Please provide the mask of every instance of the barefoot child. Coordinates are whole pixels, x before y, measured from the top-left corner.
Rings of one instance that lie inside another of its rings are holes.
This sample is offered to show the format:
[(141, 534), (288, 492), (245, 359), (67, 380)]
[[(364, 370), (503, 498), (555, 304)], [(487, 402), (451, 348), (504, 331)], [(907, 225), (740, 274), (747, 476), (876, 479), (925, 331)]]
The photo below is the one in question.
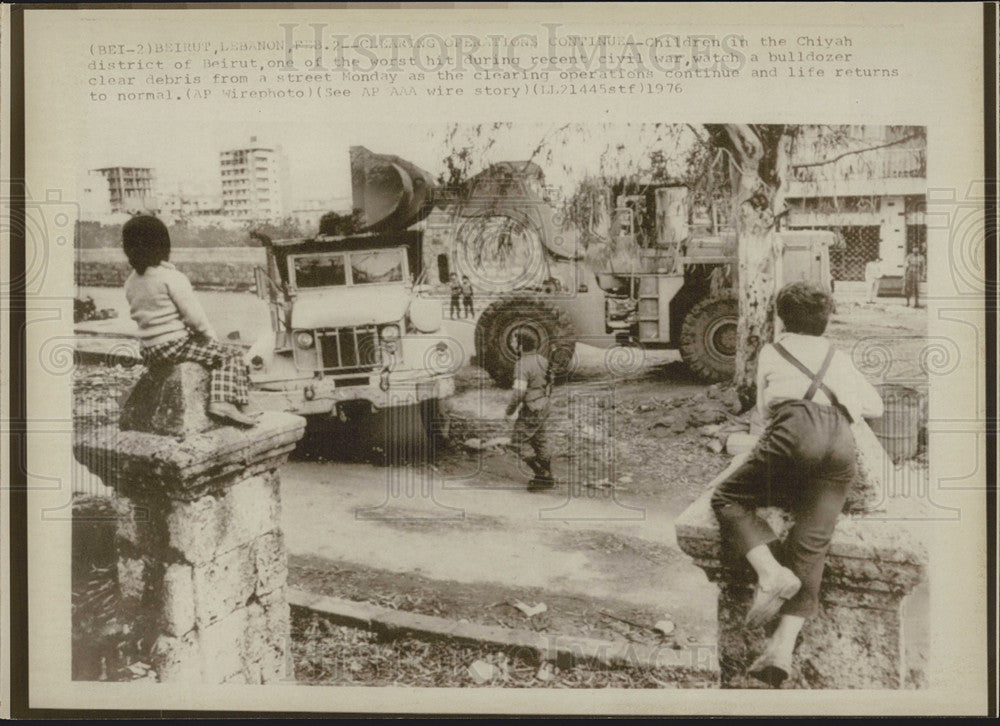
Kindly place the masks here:
[[(753, 450), (725, 474), (712, 496), (712, 506), (719, 520), (722, 537), (731, 553), (745, 558), (757, 574), (757, 583), (746, 626), (763, 626), (781, 612), (780, 621), (764, 651), (750, 667), (749, 674), (776, 687), (789, 676), (794, 645), (806, 618), (815, 614), (827, 549), (855, 472), (855, 444), (849, 424), (862, 418), (882, 416), (882, 399), (844, 353), (836, 350), (823, 335), (834, 303), (828, 294), (802, 281), (785, 286), (777, 295), (776, 309), (786, 331), (759, 352), (757, 376), (757, 403), (767, 427)], [(757, 506), (782, 506), (794, 514), (795, 522), (782, 548), (769, 525), (756, 515)], [(776, 559), (771, 547), (783, 556), (784, 565)]]
[(243, 411), (248, 402), (249, 371), (239, 351), (219, 344), (202, 308), (195, 297), (189, 279), (169, 263), (170, 243), (168, 230), (160, 220), (151, 216), (136, 216), (124, 224), (122, 231), (124, 252), (134, 270), (124, 284), (132, 318), (138, 323), (142, 358), (147, 367), (191, 361), (199, 363), (211, 371), (209, 415), (244, 426), (254, 426), (257, 415)]

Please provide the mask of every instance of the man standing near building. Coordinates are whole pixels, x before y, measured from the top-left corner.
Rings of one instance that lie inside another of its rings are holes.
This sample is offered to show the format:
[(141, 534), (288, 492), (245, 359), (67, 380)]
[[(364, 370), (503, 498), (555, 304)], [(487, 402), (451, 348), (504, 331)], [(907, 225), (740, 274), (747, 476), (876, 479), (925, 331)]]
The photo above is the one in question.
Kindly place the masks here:
[(552, 488), (554, 484), (549, 446), (549, 420), (552, 374), (548, 360), (537, 352), (538, 340), (533, 331), (523, 328), (516, 332), (516, 341), (520, 355), (514, 371), (513, 393), (506, 410), (508, 419), (517, 414), (512, 439), (512, 446), (534, 472), (534, 476), (527, 486), (527, 491), (538, 491)]
[(461, 287), (462, 301), (464, 309), (463, 317), (474, 318), (473, 297), (474, 290), (469, 277), (464, 275), (461, 280)]
[(914, 245), (904, 261), (904, 293), (907, 307), (912, 296), (915, 308), (919, 308), (919, 283), (924, 278), (926, 262), (923, 245)]
[(877, 295), (880, 281), (883, 275), (882, 266), (882, 259), (879, 255), (875, 260), (868, 262), (865, 267), (865, 280), (867, 288), (867, 303), (874, 303)]
[(450, 318), (453, 319), (461, 315), (461, 298), (462, 288), (456, 273), (452, 273), (449, 278), (450, 296)]

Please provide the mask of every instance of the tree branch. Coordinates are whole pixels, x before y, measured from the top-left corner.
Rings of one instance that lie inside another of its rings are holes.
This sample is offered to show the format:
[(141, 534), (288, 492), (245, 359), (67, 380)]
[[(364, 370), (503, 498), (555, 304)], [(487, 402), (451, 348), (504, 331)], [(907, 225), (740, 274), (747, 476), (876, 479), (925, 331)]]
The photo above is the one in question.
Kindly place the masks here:
[(917, 132), (893, 141), (878, 145), (844, 152), (832, 158), (819, 161), (790, 165), (792, 169), (806, 168), (825, 165), (834, 163), (847, 156), (865, 153), (884, 148), (895, 146), (923, 136), (922, 132)]

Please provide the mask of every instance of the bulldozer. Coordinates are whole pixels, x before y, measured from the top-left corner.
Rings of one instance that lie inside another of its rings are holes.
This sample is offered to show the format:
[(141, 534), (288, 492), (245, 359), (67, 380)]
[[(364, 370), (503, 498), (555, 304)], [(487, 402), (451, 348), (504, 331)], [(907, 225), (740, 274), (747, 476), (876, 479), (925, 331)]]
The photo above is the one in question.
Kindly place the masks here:
[[(705, 383), (732, 379), (735, 369), (738, 318), (736, 234), (712, 204), (693, 204), (688, 188), (678, 185), (663, 185), (653, 189), (654, 204), (647, 204), (648, 195), (622, 196), (616, 199), (612, 231), (618, 249), (633, 250), (626, 263), (595, 270), (588, 262), (579, 232), (567, 227), (545, 190), (541, 169), (531, 162), (507, 162), (492, 166), (471, 180), (469, 193), (456, 210), (455, 265), (481, 289), (495, 297), (478, 319), (475, 335), (476, 361), (500, 387), (510, 387), (517, 355), (514, 339), (519, 328), (530, 328), (541, 342), (540, 350), (556, 367), (558, 381), (571, 371), (577, 342), (608, 349), (615, 346), (677, 349), (690, 372)], [(777, 277), (784, 283), (807, 279), (832, 292), (829, 247), (837, 242), (835, 234), (828, 231), (781, 231), (783, 246)]]

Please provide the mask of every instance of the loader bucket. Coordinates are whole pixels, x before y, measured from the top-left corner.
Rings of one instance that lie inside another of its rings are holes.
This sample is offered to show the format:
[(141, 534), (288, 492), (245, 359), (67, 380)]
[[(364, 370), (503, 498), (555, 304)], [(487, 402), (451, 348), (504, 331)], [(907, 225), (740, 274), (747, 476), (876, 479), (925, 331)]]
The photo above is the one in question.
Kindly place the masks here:
[(432, 175), (398, 156), (377, 154), (361, 146), (355, 146), (350, 149), (353, 203), (354, 209), (362, 212), (362, 231), (386, 232), (404, 229), (426, 217), (431, 211), (435, 185)]

